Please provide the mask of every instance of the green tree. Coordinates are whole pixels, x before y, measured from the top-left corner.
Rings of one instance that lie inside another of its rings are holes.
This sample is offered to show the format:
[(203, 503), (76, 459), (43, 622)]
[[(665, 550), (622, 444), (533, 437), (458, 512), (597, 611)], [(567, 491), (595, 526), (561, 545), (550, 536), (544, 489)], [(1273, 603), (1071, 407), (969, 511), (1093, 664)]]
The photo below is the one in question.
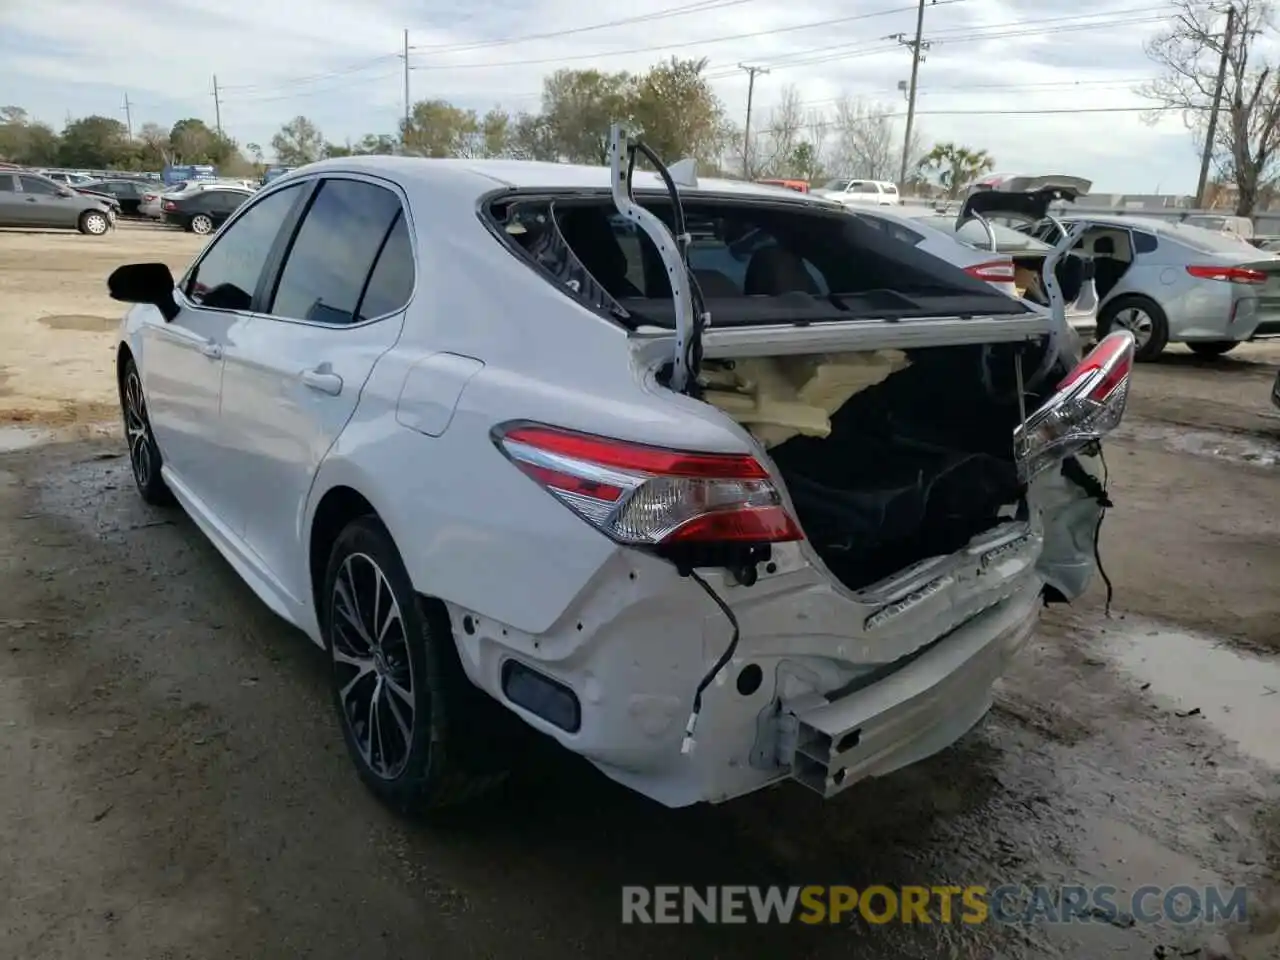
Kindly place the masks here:
[(299, 115), (284, 125), (272, 138), (271, 145), (279, 163), (291, 166), (299, 166), (319, 160), (325, 156), (326, 143), (322, 133), (307, 117)]
[(115, 166), (129, 159), (133, 151), (125, 125), (117, 119), (99, 116), (90, 116), (69, 122), (64, 129), (58, 154), (58, 162), (64, 165), (103, 169)]
[[(713, 164), (722, 151), (730, 134), (723, 105), (716, 96), (704, 74), (707, 63), (706, 58), (682, 60), (673, 57), (670, 61), (654, 66), (632, 86), (628, 114), (639, 127), (645, 143), (667, 163), (693, 156), (702, 163)], [(603, 124), (603, 135), (608, 137), (608, 124)]]
[(822, 172), (822, 164), (816, 147), (810, 141), (800, 141), (794, 148), (789, 159), (789, 168), (796, 176), (811, 182), (820, 180)]
[(508, 156), (510, 149), (510, 141), (513, 123), (510, 115), (503, 109), (496, 107), (486, 113), (479, 123), (479, 131), (481, 139), (480, 151), (483, 156), (492, 158)]
[(522, 112), (514, 117), (509, 124), (507, 143), (507, 155), (517, 159), (536, 161), (556, 161), (558, 157), (549, 121), (541, 114)]
[(33, 121), (24, 109), (14, 106), (0, 107), (0, 159), (25, 165), (40, 166), (51, 165), (57, 163), (60, 144), (58, 136), (52, 128), (45, 124)]
[(355, 153), (362, 155), (394, 155), (397, 151), (397, 143), (395, 138), (387, 134), (366, 134), (355, 148)]
[(474, 111), (457, 107), (444, 100), (422, 100), (413, 105), (407, 125), (401, 121), (401, 139), (406, 152), (414, 155), (439, 158), (471, 155), (480, 126)]
[(636, 79), (626, 72), (606, 73), (595, 70), (579, 70), (561, 69), (543, 79), (542, 118), (545, 123), (548, 145), (553, 155), (568, 162), (599, 164), (607, 164), (610, 125), (615, 122), (629, 122), (632, 118), (632, 108), (636, 98)]
[(982, 175), (991, 172), (995, 165), (994, 158), (984, 150), (976, 150), (949, 142), (937, 143), (918, 163), (922, 173), (935, 175), (940, 185), (944, 188), (949, 199), (956, 200), (961, 189)]

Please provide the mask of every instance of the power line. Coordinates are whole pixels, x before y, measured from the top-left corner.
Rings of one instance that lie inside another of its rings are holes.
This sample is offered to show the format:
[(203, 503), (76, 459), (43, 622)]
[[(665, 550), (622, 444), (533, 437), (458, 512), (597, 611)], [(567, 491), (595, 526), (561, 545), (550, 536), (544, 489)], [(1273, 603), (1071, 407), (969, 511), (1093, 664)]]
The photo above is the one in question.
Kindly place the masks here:
[(712, 11), (745, 4), (756, 0), (701, 0), (696, 3), (590, 25), (532, 34), (459, 44), (445, 44), (412, 47), (416, 51), (439, 53), (451, 53), (569, 36), (622, 26), (649, 22), (697, 13)]
[[(762, 37), (772, 37), (779, 34), (833, 26), (913, 11), (917, 8), (914, 3), (909, 6), (889, 9), (798, 24), (789, 26), (659, 45), (575, 55), (519, 60), (498, 61), (487, 63), (442, 64), (417, 69), (453, 70), (466, 69), (504, 69), (516, 66), (559, 64), (572, 61), (596, 60), (607, 57), (615, 57), (640, 53), (661, 52)], [(935, 0), (937, 6), (966, 2), (966, 0)]]
[(402, 54), (397, 52), (366, 59), (328, 72), (306, 76), (266, 81), (248, 84), (228, 85), (224, 86), (224, 91), (233, 91), (246, 92), (264, 89), (277, 90), (281, 87), (309, 84), (362, 72), (380, 64), (386, 64), (401, 59)]
[[(1009, 22), (989, 25), (976, 31), (968, 28), (934, 33), (930, 38), (930, 43), (954, 44), (1017, 37), (1055, 35), (1061, 33), (1087, 31), (1110, 27), (1165, 21), (1165, 17), (1154, 16), (1071, 23), (1062, 23), (1063, 19), (1078, 21), (1097, 14)], [(885, 45), (884, 40), (895, 40), (895, 37), (877, 41), (855, 41), (816, 48), (778, 57), (770, 61), (771, 68), (780, 69), (817, 64), (887, 52), (898, 48), (896, 41)], [(734, 75), (734, 71), (723, 69), (708, 75), (707, 79), (725, 79)], [(1115, 12), (1128, 14), (1164, 8), (1148, 8)], [(1025, 29), (1040, 24), (1053, 24), (1052, 26), (1031, 30)]]
[[(1056, 108), (1037, 109), (1033, 108), (1024, 109), (954, 110), (917, 111), (916, 116), (1031, 116), (1157, 113), (1162, 113), (1185, 110), (1182, 106), (1170, 107), (1143, 107)], [(799, 125), (799, 129), (812, 131), (821, 130), (834, 126), (834, 121), (821, 120), (810, 123)], [(900, 119), (906, 116), (904, 112), (889, 112), (865, 115), (864, 119), (874, 120), (885, 119)]]

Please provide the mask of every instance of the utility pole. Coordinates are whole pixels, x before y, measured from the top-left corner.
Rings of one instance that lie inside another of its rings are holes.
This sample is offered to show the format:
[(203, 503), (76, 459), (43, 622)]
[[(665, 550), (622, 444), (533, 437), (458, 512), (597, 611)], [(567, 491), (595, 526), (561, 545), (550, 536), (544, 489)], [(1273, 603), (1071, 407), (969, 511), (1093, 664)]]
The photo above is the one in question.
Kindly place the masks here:
[(923, 42), (923, 21), (926, 0), (919, 0), (914, 41), (907, 41), (901, 34), (895, 39), (912, 49), (912, 66), (908, 91), (908, 104), (902, 153), (899, 182), (899, 190), (905, 195), (907, 179), (907, 171), (913, 128), (916, 101), (919, 64), (924, 60), (923, 51), (929, 46)]
[(1203, 208), (1207, 187), (1208, 177), (1220, 107), (1223, 94), (1234, 25), (1235, 12), (1233, 4), (1227, 7), (1226, 22), (1222, 43), (1222, 49), (1214, 96), (1208, 123), (1196, 194), (1196, 208)]
[(220, 139), (223, 133), (222, 129), (220, 109), (220, 97), (217, 77), (215, 73), (213, 77), (212, 94), (215, 107), (215, 120), (217, 133)]
[(404, 130), (402, 134), (402, 142), (409, 129), (411, 113), (410, 86), (410, 60), (409, 31), (406, 27), (403, 38), (403, 49), (404, 71), (403, 75), (404, 95)]
[(131, 109), (131, 104), (127, 92), (124, 96), (123, 107), (126, 117), (126, 123), (128, 139), (132, 140), (133, 136), (132, 132)]
[(762, 67), (745, 65), (740, 63), (738, 68), (747, 72), (749, 76), (748, 94), (744, 130), (743, 159), (744, 179), (751, 179), (750, 164), (750, 133), (753, 102), (754, 85), (757, 74), (769, 74), (769, 70)]

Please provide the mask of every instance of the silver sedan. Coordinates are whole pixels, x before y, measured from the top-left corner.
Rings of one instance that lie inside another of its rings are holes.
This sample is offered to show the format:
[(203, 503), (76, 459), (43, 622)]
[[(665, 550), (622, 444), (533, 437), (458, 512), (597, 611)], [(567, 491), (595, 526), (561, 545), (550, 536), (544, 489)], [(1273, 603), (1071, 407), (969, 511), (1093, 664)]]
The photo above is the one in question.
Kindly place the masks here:
[[(1169, 343), (1181, 342), (1202, 356), (1218, 356), (1255, 337), (1280, 335), (1280, 257), (1260, 251), (1242, 239), (1187, 225), (1140, 217), (1068, 215), (1061, 219), (1066, 224), (1085, 223), (1086, 229), (1075, 248), (1092, 258), (1098, 299), (1098, 337), (1119, 326), (1135, 333), (1138, 360), (1155, 359)], [(1058, 229), (1051, 223), (1037, 225), (1037, 234)]]

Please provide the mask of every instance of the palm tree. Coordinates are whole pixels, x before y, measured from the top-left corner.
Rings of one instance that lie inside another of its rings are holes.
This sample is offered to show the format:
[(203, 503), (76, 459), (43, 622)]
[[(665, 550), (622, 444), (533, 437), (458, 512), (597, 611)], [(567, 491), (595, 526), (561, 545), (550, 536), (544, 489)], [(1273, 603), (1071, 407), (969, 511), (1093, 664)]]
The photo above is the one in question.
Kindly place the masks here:
[(946, 189), (948, 198), (955, 201), (961, 189), (984, 174), (993, 171), (995, 164), (994, 158), (985, 150), (975, 150), (953, 143), (938, 143), (920, 162), (919, 170), (936, 173), (939, 183)]

